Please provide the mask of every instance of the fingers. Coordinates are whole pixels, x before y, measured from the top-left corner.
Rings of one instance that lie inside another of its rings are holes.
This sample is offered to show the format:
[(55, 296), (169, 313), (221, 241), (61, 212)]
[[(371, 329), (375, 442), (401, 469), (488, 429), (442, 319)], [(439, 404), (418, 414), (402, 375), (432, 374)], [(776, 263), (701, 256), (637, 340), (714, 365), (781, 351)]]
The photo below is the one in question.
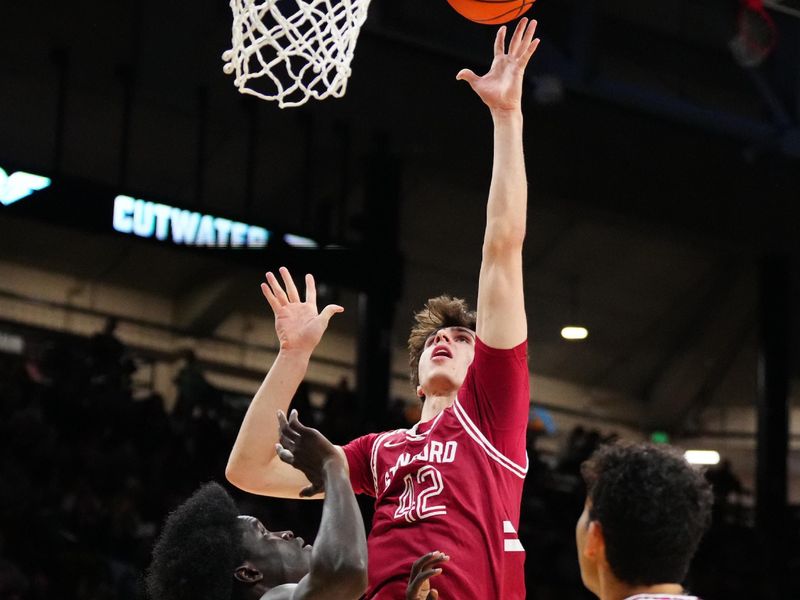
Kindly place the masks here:
[[(302, 302), (299, 292), (287, 267), (280, 267), (279, 270), (283, 283), (283, 287), (272, 272), (266, 272), (266, 278), (267, 282), (261, 284), (262, 293), (269, 303), (273, 311), (277, 311), (280, 307), (290, 303), (298, 303)], [(305, 302), (316, 306), (316, 288), (314, 279), (311, 274), (306, 274), (305, 279), (306, 291), (305, 298)]]
[(320, 493), (325, 490), (321, 488), (312, 484), (306, 487), (300, 492), (300, 496), (305, 498), (307, 497), (311, 497)]
[[(277, 410), (277, 416), (279, 425), (279, 429), (281, 433), (285, 432), (289, 433), (294, 438), (295, 434), (292, 430), (289, 422), (287, 419), (285, 413), (281, 410)], [(290, 415), (290, 421), (293, 415), (296, 421), (297, 410), (293, 409)]]
[(415, 579), (415, 586), (418, 579), (420, 584), (426, 580), (438, 575), (442, 573), (442, 568), (436, 568), (430, 569), (419, 573)]
[(472, 70), (468, 69), (463, 69), (457, 74), (456, 79), (459, 80), (464, 80), (472, 86), (479, 78)]
[(523, 51), (527, 50), (527, 49), (533, 41), (538, 23), (536, 20), (531, 20), (525, 30), (524, 35), (522, 38), (522, 44), (521, 44)]
[(266, 273), (267, 282), (272, 293), (278, 302), (279, 306), (283, 306), (289, 302), (288, 298), (274, 274), (271, 271)]
[(540, 40), (538, 38), (534, 39), (535, 32), (538, 24), (536, 20), (532, 20), (529, 24), (522, 42), (522, 52), (521, 57), (524, 63), (528, 61), (534, 53), (539, 44)]
[(280, 438), (282, 443), (292, 451), (297, 451), (296, 445), (305, 437), (308, 439), (317, 431), (305, 426), (299, 420), (297, 411), (293, 409), (290, 414), (288, 421), (280, 430)]
[(286, 419), (285, 415), (282, 411), (278, 411), (279, 422), (279, 426), (281, 434), (293, 439), (299, 437), (295, 423), (300, 423), (297, 419), (297, 411), (293, 409), (288, 420)]
[(302, 432), (308, 429), (299, 420), (299, 414), (296, 409), (292, 409), (288, 421), (288, 426), (294, 434), (299, 436)]
[(294, 462), (294, 457), (291, 451), (285, 448), (279, 443), (275, 445), (277, 455), (279, 456), (280, 460), (292, 466)]
[(279, 271), (283, 280), (286, 290), (287, 295), (290, 302), (300, 302), (300, 299), (298, 291), (288, 270), (286, 267), (280, 267)]
[[(409, 578), (409, 585), (407, 589), (407, 598), (418, 598), (423, 585), (429, 579), (442, 573), (442, 569), (435, 566), (449, 560), (449, 556), (439, 551), (434, 551), (424, 555), (415, 561), (412, 566)], [(438, 592), (432, 588), (427, 595), (425, 600), (438, 599)]]
[(505, 50), (505, 39), (507, 28), (505, 25), (499, 28), (496, 37), (494, 47), (494, 51), (495, 57), (504, 54)]
[(278, 411), (279, 431), (280, 443), (287, 449), (293, 452), (299, 452), (305, 455), (307, 452), (307, 448), (323, 448), (326, 452), (332, 450), (332, 446), (329, 440), (317, 430), (306, 426), (300, 422), (297, 411), (293, 409), (290, 414), (287, 420), (282, 411)]
[(519, 22), (516, 28), (509, 46), (508, 55), (518, 57), (527, 62), (533, 54), (538, 46), (539, 40), (534, 38), (538, 22), (535, 20), (528, 21), (524, 16)]
[(281, 305), (278, 300), (272, 292), (269, 286), (265, 282), (260, 285), (262, 293), (267, 300), (273, 312), (277, 312)]
[(435, 555), (439, 551), (433, 551), (424, 555), (416, 560), (413, 564), (411, 570), (412, 576), (415, 572), (419, 571), (422, 566)]
[(277, 416), (279, 425), (279, 429), (281, 430), (286, 426), (287, 422), (286, 416), (282, 410), (278, 410), (277, 412)]
[(413, 580), (417, 573), (421, 570), (428, 560), (429, 560), (438, 552), (434, 551), (435, 552), (430, 552), (417, 559), (413, 564), (410, 572), (410, 576)]
[[(279, 436), (281, 444), (294, 452), (295, 445), (300, 438), (300, 435), (297, 431), (293, 430), (291, 424), (287, 421), (285, 416), (282, 411), (278, 411), (279, 432)], [(292, 412), (296, 415), (296, 410)]]
[(301, 436), (294, 430), (290, 426), (286, 426), (281, 428), (279, 437), (280, 443), (290, 450), (295, 451), (295, 447), (300, 439)]
[(262, 285), (262, 291), (273, 309), (277, 306), (279, 307), (289, 303), (297, 303), (301, 302), (299, 293), (290, 273), (286, 267), (280, 267), (279, 272), (283, 281), (283, 287), (272, 272), (266, 272), (267, 286)]
[(288, 423), (288, 431), (291, 431), (291, 435), (293, 436), (295, 441), (299, 441), (301, 437), (316, 433), (321, 436), (317, 430), (306, 426), (299, 421), (298, 413), (294, 408), (291, 412)]
[(305, 279), (306, 291), (306, 295), (305, 302), (316, 306), (316, 290), (314, 277), (310, 274), (306, 274)]
[(415, 577), (413, 579), (410, 586), (414, 593), (418, 593), (425, 582), (429, 579), (442, 573), (442, 568), (437, 568), (424, 571), (420, 573)]
[(541, 40), (537, 38), (537, 39), (533, 40), (531, 44), (527, 48), (522, 56), (523, 65), (527, 63), (535, 52)]
[(321, 311), (320, 316), (324, 319), (326, 324), (328, 323), (334, 314), (341, 313), (344, 311), (344, 308), (338, 305), (328, 305)]
[(426, 579), (436, 575), (442, 572), (442, 568), (436, 568), (436, 566), (449, 560), (449, 556), (439, 551), (433, 551), (421, 557), (415, 561), (411, 568), (410, 577), (415, 585), (419, 582), (420, 585)]
[(428, 579), (437, 575), (441, 574), (442, 570), (441, 568), (432, 569), (426, 570), (418, 574), (414, 578), (412, 582), (412, 587), (418, 590), (424, 582)]
[(449, 560), (449, 556), (439, 551), (432, 551), (422, 556), (413, 563), (411, 570), (411, 575), (425, 568), (428, 568), (430, 565)]
[(445, 562), (449, 561), (449, 556), (441, 552), (435, 552), (433, 557), (428, 560), (422, 567), (427, 571), (432, 570), (437, 570), (437, 568), (440, 573), (442, 569), (437, 567)]
[(518, 23), (513, 35), (509, 44), (508, 53), (511, 56), (516, 56), (520, 54), (522, 44), (522, 40), (528, 21), (527, 17), (523, 17)]
[(449, 561), (450, 557), (446, 554), (440, 551), (435, 551), (427, 555), (429, 558), (425, 561), (424, 566), (428, 566), (442, 562)]

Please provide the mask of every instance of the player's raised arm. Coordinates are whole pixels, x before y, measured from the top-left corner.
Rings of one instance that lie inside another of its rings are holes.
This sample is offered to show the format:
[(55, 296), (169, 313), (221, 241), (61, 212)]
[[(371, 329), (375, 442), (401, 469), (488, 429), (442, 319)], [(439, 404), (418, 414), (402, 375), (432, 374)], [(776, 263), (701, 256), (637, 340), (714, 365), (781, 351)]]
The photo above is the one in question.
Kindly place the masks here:
[(480, 77), (469, 70), (462, 70), (456, 78), (466, 80), (490, 110), (494, 124), (494, 146), (493, 171), (487, 206), (487, 218), (479, 283), (477, 311), (477, 335), (484, 343), (495, 348), (512, 348), (527, 339), (527, 325), (524, 306), (522, 271), (522, 249), (525, 233), (527, 198), (527, 185), (523, 152), (521, 101), (524, 71), (539, 42), (535, 37), (536, 22), (522, 18), (506, 48), (506, 28), (501, 26), (496, 37), (493, 63), (488, 73)]
[(309, 571), (296, 585), (287, 585), (275, 588), (265, 595), (261, 600), (354, 600), (363, 594), (367, 586), (367, 545), (363, 521), (348, 477), (346, 462), (340, 451), (319, 432), (300, 423), (295, 410), (287, 420), (281, 411), (278, 415), (280, 429), (277, 453), (281, 461), (302, 473), (311, 483), (301, 494), (308, 496), (325, 491), (325, 500), (320, 525), (312, 552)]
[(261, 289), (275, 316), (275, 326), (280, 345), (278, 356), (249, 406), (231, 452), (226, 469), (226, 477), (233, 485), (252, 493), (279, 497), (298, 498), (299, 492), (310, 484), (302, 472), (285, 464), (276, 456), (275, 445), (278, 441), (276, 414), (278, 410), (287, 411), (291, 400), (306, 373), (311, 355), (321, 339), (332, 316), (344, 309), (338, 305), (328, 305), (319, 313), (316, 303), (315, 283), (312, 275), (306, 275), (306, 296), (303, 302), (288, 270), (281, 267), (280, 273), (284, 286), (280, 284), (274, 274), (267, 272), (266, 283), (261, 283)]

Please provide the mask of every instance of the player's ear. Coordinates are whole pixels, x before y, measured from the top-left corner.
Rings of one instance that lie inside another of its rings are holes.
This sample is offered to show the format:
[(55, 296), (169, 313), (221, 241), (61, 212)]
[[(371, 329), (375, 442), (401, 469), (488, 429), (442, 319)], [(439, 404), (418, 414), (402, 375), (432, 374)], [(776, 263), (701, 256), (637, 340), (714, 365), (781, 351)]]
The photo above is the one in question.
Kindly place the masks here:
[(584, 555), (595, 560), (601, 559), (605, 561), (605, 543), (601, 524), (597, 520), (589, 522), (586, 538), (586, 543), (584, 549)]
[(421, 385), (417, 385), (416, 389), (416, 393), (419, 399), (423, 402), (424, 402), (425, 398), (425, 394)]
[(235, 569), (234, 574), (234, 578), (240, 582), (247, 584), (253, 584), (263, 579), (263, 574), (250, 562), (247, 561)]

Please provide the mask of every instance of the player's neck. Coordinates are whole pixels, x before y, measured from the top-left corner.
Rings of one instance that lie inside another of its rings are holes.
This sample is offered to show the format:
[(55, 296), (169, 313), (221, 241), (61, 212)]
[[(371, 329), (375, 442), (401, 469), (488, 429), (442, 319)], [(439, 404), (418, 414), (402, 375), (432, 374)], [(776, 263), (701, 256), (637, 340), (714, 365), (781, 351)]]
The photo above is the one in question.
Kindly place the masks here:
[(448, 407), (452, 406), (457, 396), (456, 391), (451, 394), (426, 396), (425, 401), (422, 408), (422, 412), (420, 422), (426, 422), (435, 418)]

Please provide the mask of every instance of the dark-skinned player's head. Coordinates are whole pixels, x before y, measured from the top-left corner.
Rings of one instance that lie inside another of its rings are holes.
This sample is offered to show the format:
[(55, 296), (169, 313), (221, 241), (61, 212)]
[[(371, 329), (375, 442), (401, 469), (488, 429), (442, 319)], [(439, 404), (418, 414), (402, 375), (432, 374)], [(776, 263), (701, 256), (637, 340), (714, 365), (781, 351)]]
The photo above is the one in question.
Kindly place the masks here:
[(692, 467), (679, 452), (669, 446), (619, 442), (601, 447), (581, 467), (587, 490), (586, 505), (576, 527), (576, 538), (582, 578), (587, 588), (598, 593), (600, 571), (604, 570), (621, 583), (630, 586), (647, 586), (682, 583), (702, 536), (709, 525), (712, 496), (710, 486), (700, 470)]
[(156, 600), (246, 600), (259, 598), (268, 590), (281, 584), (296, 583), (308, 572), (310, 563), (310, 546), (303, 547), (302, 539), (296, 538), (289, 532), (270, 532), (254, 517), (240, 516), (232, 498), (219, 484), (211, 482), (202, 486), (186, 501), (170, 514), (155, 545), (146, 581), (149, 597)]
[(423, 402), (426, 395), (448, 388), (457, 390), (463, 382), (466, 372), (474, 357), (476, 314), (470, 310), (463, 299), (443, 295), (428, 300), (423, 309), (414, 315), (414, 323), (408, 341), (411, 381)]

